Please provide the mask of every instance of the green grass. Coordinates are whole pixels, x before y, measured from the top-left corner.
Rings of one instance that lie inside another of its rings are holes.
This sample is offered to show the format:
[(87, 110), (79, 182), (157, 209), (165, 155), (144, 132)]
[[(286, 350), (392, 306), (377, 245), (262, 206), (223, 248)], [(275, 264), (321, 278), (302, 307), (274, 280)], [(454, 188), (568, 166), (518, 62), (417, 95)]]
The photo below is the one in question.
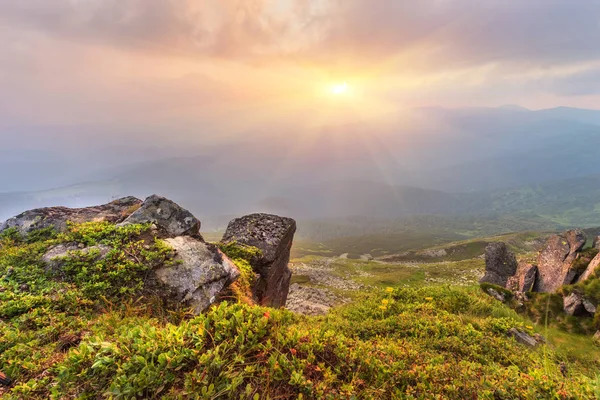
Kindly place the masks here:
[[(598, 350), (589, 338), (552, 330), (550, 345), (527, 350), (506, 335), (514, 327), (533, 333), (536, 329), (529, 320), (475, 288), (446, 285), (422, 286), (424, 277), (437, 271), (441, 277), (450, 278), (452, 270), (478, 268), (478, 264), (458, 263), (424, 265), (412, 272), (403, 265), (391, 267), (375, 262), (339, 260), (334, 267), (337, 273), (346, 274), (345, 268), (360, 268), (372, 273), (374, 286), (389, 284), (400, 287), (359, 293), (360, 301), (335, 309), (324, 317), (303, 317), (284, 311), (237, 303), (219, 303), (202, 315), (192, 316), (187, 309), (172, 308), (144, 290), (144, 275), (157, 261), (170, 262), (169, 250), (147, 236), (145, 226), (118, 228), (101, 224), (88, 224), (71, 228), (68, 234), (20, 238), (10, 233), (0, 237), (0, 369), (16, 380), (16, 385), (0, 393), (5, 399), (155, 399), (288, 399), (433, 399), (437, 398), (530, 399), (594, 399), (600, 396)], [(70, 255), (72, 269), (64, 276), (46, 272), (40, 258), (48, 247), (62, 240), (90, 244), (102, 243), (112, 248), (112, 258), (83, 262), (77, 253)], [(112, 287), (101, 296), (95, 290), (102, 279), (110, 281)], [(569, 375), (565, 378), (560, 372), (559, 363), (568, 365)], [(239, 255), (238, 247), (225, 250)]]
[(370, 254), (375, 257), (426, 247), (437, 244), (446, 243), (456, 240), (462, 236), (451, 234), (435, 234), (412, 232), (405, 233), (385, 234), (378, 234), (337, 238), (320, 242), (316, 242), (308, 240), (301, 240), (296, 242), (292, 251), (292, 258), (300, 258), (307, 255), (328, 256), (337, 256), (347, 253), (349, 258), (356, 259), (365, 254)]

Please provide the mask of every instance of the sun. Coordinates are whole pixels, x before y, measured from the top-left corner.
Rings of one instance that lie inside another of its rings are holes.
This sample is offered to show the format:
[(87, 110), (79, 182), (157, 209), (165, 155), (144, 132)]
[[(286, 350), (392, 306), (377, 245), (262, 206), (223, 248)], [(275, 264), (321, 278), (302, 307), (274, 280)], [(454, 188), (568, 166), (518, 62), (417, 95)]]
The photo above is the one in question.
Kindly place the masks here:
[(348, 93), (349, 87), (346, 81), (342, 83), (333, 85), (331, 89), (332, 94), (337, 95), (343, 95), (347, 93)]

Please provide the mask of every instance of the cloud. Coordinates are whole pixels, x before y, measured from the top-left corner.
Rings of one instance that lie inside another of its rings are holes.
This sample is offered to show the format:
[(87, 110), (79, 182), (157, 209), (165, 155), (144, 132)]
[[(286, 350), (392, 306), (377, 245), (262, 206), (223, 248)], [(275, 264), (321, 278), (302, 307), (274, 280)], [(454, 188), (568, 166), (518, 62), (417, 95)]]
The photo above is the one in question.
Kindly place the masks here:
[(600, 61), (600, 1), (594, 0), (146, 0), (25, 0), (0, 2), (0, 39), (4, 45), (0, 57), (0, 87), (5, 95), (0, 101), (2, 122), (35, 120), (54, 121), (133, 121), (212, 117), (242, 110), (249, 114), (262, 107), (266, 114), (276, 114), (279, 106), (293, 115), (298, 105), (279, 104), (293, 98), (311, 98), (305, 93), (297, 95), (314, 81), (364, 74), (371, 77), (369, 96), (393, 103), (395, 98), (422, 104), (461, 100), (461, 104), (486, 102), (524, 102), (544, 92), (570, 97), (597, 93), (597, 73), (588, 67)]
[(600, 32), (600, 2), (593, 0), (392, 0), (386, 1), (354, 0), (202, 0), (52, 0), (24, 0), (17, 2), (1, 2), (0, 7), (0, 20), (7, 24), (35, 29), (70, 40), (94, 42), (112, 46), (145, 51), (174, 52), (191, 56), (208, 56), (241, 59), (273, 58), (330, 62), (336, 60), (376, 63), (384, 59), (410, 54), (410, 61), (420, 67), (434, 68), (495, 63), (548, 65), (600, 58), (600, 46), (596, 45)]
[(597, 67), (566, 75), (567, 76), (559, 77), (552, 79), (547, 79), (545, 83), (547, 90), (560, 96), (587, 96), (600, 94), (600, 68)]

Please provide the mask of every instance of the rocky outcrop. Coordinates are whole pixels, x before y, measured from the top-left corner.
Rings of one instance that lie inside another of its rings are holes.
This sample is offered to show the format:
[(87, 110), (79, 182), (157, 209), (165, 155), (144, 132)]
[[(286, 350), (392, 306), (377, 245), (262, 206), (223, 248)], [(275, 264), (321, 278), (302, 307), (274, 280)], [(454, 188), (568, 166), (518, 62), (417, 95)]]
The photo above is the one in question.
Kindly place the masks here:
[(544, 248), (540, 253), (538, 257), (538, 277), (535, 285), (534, 290), (538, 292), (555, 292), (560, 286), (573, 283), (578, 272), (572, 267), (586, 241), (586, 235), (580, 230), (570, 230), (561, 235), (554, 235), (548, 239)]
[[(201, 222), (189, 212), (170, 200), (153, 194), (143, 202), (135, 197), (126, 197), (104, 205), (74, 209), (63, 207), (51, 207), (27, 211), (0, 224), (0, 232), (13, 227), (23, 236), (35, 230), (53, 227), (59, 232), (67, 231), (68, 222), (79, 223), (94, 221), (106, 221), (122, 226), (133, 224), (151, 224), (151, 228), (134, 239), (146, 248), (158, 238), (163, 239), (173, 250), (173, 258), (159, 264), (147, 259), (149, 271), (144, 279), (145, 294), (161, 296), (168, 303), (182, 303), (191, 306), (196, 313), (203, 311), (221, 296), (230, 292), (225, 290), (241, 275), (238, 267), (214, 245), (205, 242), (199, 232)], [(258, 276), (257, 281), (252, 288), (254, 298), (262, 305), (280, 307), (285, 305), (289, 289), (291, 274), (288, 264), (293, 237), (297, 226), (293, 219), (265, 214), (254, 214), (231, 221), (223, 240), (226, 244), (234, 242), (258, 248), (249, 261)], [(47, 272), (60, 275), (68, 261), (73, 258), (93, 262), (107, 259), (114, 248), (103, 244), (87, 247), (83, 243), (67, 242), (50, 247), (41, 258)], [(133, 255), (120, 253), (122, 257), (129, 257), (136, 262), (141, 262)], [(28, 285), (23, 285), (23, 291), (29, 290)], [(11, 274), (12, 268), (7, 268), (7, 275)]]
[(252, 214), (230, 221), (222, 240), (223, 243), (237, 243), (255, 247), (260, 250), (260, 254), (253, 257), (250, 264), (259, 277), (253, 289), (253, 296), (259, 304), (278, 308), (286, 305), (291, 275), (288, 265), (293, 238), (296, 230), (296, 223), (293, 219), (267, 214)]
[(516, 273), (517, 269), (517, 261), (515, 255), (510, 251), (505, 243), (498, 242), (488, 244), (485, 250), (485, 261), (486, 265), (484, 277), (480, 281), (504, 287), (507, 285), (508, 279)]
[(600, 250), (600, 236), (596, 236), (593, 240), (592, 247), (596, 249)]
[(200, 238), (199, 230), (201, 225), (200, 221), (189, 212), (170, 200), (156, 195), (152, 195), (145, 200), (138, 209), (126, 218), (120, 225), (151, 223), (155, 224), (162, 237), (190, 236)]
[(600, 253), (599, 253), (592, 259), (585, 270), (579, 278), (577, 282), (581, 282), (586, 280), (595, 275), (596, 270), (597, 270), (600, 265)]
[(176, 301), (190, 305), (196, 313), (200, 313), (212, 304), (223, 290), (239, 277), (239, 271), (233, 262), (229, 259), (215, 246), (188, 236), (164, 239), (174, 250), (176, 254), (173, 265), (164, 266), (153, 271), (154, 283), (168, 290)]
[(520, 292), (525, 292), (532, 291), (536, 280), (537, 272), (537, 266), (526, 262), (519, 262), (515, 275), (509, 278), (507, 282), (506, 288), (513, 291)]
[(116, 200), (104, 205), (82, 208), (53, 207), (43, 208), (26, 211), (0, 224), (0, 232), (10, 228), (15, 228), (20, 234), (25, 235), (34, 230), (53, 227), (57, 232), (63, 232), (67, 230), (67, 222), (79, 223), (95, 221), (107, 221), (113, 223), (117, 223), (122, 221), (135, 211), (143, 202), (139, 199), (130, 196)]

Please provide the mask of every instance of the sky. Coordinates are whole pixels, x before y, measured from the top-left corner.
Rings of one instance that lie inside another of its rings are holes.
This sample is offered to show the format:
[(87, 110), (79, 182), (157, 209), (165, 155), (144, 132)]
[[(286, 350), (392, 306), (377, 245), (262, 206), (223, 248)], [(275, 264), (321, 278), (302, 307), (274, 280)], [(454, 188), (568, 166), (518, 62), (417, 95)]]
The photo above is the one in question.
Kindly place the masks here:
[[(600, 0), (152, 0), (24, 0), (0, 2), (0, 126), (18, 130), (28, 126), (83, 126), (122, 132), (148, 126), (158, 132), (174, 131), (216, 138), (263, 130), (285, 132), (286, 128), (348, 123), (358, 120), (383, 118), (401, 110), (424, 106), (458, 107), (515, 104), (535, 109), (559, 106), (597, 108), (600, 103)], [(347, 92), (335, 94), (335, 88), (346, 83)]]

